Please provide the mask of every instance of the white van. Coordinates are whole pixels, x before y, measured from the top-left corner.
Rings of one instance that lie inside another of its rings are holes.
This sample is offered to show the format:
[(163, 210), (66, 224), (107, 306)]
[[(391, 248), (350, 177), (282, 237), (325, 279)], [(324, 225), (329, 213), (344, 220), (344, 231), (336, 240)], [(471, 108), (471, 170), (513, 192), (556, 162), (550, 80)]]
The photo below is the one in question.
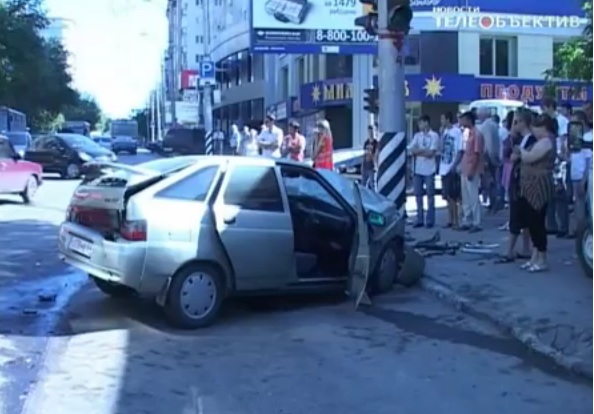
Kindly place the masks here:
[(482, 108), (488, 108), (492, 115), (498, 115), (501, 121), (504, 121), (509, 111), (513, 111), (521, 107), (526, 107), (525, 103), (520, 101), (500, 99), (486, 99), (482, 100), (477, 100), (470, 103), (469, 108), (470, 110)]

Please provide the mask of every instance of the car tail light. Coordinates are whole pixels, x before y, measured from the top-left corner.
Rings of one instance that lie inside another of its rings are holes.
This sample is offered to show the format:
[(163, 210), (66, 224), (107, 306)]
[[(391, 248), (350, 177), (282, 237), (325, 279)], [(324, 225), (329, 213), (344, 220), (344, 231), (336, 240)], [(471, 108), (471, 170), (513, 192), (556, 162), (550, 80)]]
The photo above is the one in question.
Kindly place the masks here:
[(129, 241), (146, 241), (147, 235), (146, 221), (142, 220), (127, 220), (122, 223), (120, 231), (121, 237)]

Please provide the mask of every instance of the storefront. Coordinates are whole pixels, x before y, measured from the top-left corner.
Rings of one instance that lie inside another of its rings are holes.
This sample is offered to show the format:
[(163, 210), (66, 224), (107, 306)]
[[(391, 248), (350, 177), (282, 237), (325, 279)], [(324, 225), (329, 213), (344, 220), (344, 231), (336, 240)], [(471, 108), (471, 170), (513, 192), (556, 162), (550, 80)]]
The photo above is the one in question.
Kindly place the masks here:
[[(421, 114), (430, 115), (434, 129), (439, 127), (439, 116), (447, 111), (458, 112), (462, 105), (481, 99), (503, 99), (524, 101), (528, 105), (538, 105), (547, 91), (545, 81), (514, 78), (491, 78), (468, 75), (413, 74), (407, 76), (405, 86), (407, 105), (408, 136), (411, 137), (416, 127), (416, 121)], [(335, 144), (338, 149), (352, 146), (351, 128), (352, 106), (352, 78), (323, 80), (302, 85), (300, 89), (299, 106), (299, 113), (321, 113), (330, 121), (335, 134)], [(560, 102), (568, 102), (577, 107), (583, 106), (586, 101), (592, 99), (592, 85), (583, 85), (573, 82), (559, 82), (556, 88), (557, 96)]]

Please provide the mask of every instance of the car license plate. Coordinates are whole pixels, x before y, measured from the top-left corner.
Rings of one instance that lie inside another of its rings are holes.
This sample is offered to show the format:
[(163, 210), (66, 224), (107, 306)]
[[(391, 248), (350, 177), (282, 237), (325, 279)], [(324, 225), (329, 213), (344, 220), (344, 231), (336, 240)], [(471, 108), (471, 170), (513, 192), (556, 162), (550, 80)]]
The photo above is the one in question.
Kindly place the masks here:
[(93, 243), (84, 240), (75, 236), (71, 236), (71, 238), (68, 247), (71, 250), (84, 256), (89, 258), (92, 256), (93, 248)]
[(174, 150), (171, 148), (164, 148), (164, 152), (171, 152)]

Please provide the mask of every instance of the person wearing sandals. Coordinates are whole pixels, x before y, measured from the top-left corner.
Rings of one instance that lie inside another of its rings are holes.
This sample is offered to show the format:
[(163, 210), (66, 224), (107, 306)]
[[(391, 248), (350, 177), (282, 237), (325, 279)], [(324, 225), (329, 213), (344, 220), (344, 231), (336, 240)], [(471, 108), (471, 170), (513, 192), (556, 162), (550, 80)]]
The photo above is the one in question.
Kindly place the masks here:
[(552, 137), (557, 136), (558, 125), (554, 118), (548, 115), (542, 115), (537, 117), (532, 126), (532, 132), (536, 139), (535, 144), (525, 149), (516, 148), (511, 159), (521, 161), (520, 178), (520, 196), (518, 201), (522, 219), (528, 228), (533, 246), (532, 258), (521, 267), (533, 273), (544, 271), (548, 268), (546, 253), (547, 249), (547, 237), (546, 220), (547, 206), (552, 200), (554, 189), (553, 173), (556, 156), (555, 146)]
[(451, 112), (447, 112), (441, 115), (441, 150), (439, 168), (439, 173), (441, 177), (443, 198), (444, 197), (447, 203), (448, 221), (444, 227), (458, 229), (459, 227), (459, 219), (460, 213), (459, 209), (461, 200), (461, 189), (460, 176), (458, 171), (463, 152), (463, 144), (462, 133), (460, 129), (453, 125), (454, 121), (454, 116)]
[[(531, 130), (533, 114), (530, 110), (522, 108), (514, 112), (509, 127), (510, 135), (504, 149), (503, 156), (505, 160), (509, 160), (510, 166), (509, 177), (507, 181), (507, 190), (509, 205), (509, 216), (508, 227), (509, 235), (507, 252), (497, 260), (497, 263), (510, 263), (518, 259), (529, 259), (531, 255), (530, 237), (525, 218), (522, 213), (520, 198), (520, 177), (521, 163), (519, 159), (512, 161), (512, 154), (522, 149), (528, 148), (532, 146), (536, 143), (536, 139)], [(523, 247), (521, 253), (516, 252), (516, 246), (521, 234)]]

